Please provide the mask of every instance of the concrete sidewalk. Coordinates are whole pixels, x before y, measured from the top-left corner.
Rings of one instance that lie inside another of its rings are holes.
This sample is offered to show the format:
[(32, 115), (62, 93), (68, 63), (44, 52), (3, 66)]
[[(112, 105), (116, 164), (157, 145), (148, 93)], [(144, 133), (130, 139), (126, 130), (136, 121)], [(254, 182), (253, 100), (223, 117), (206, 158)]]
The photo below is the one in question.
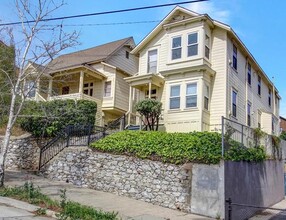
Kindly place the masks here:
[[(0, 197), (0, 220), (4, 219), (7, 220), (13, 219), (22, 220), (37, 220), (35, 219), (42, 220), (51, 220), (55, 218), (36, 216), (34, 213), (39, 207), (24, 202), (9, 198), (5, 197)], [(55, 213), (47, 210), (47, 214), (51, 216)]]
[(188, 214), (179, 211), (166, 208), (126, 197), (120, 196), (114, 194), (90, 189), (84, 188), (80, 188), (68, 183), (57, 181), (52, 181), (48, 179), (34, 175), (22, 172), (13, 172), (10, 171), (6, 172), (5, 181), (6, 186), (16, 186), (23, 185), (27, 181), (32, 181), (36, 185), (40, 187), (42, 192), (46, 194), (55, 199), (59, 199), (60, 189), (66, 189), (67, 199), (78, 202), (82, 204), (91, 206), (104, 211), (111, 211), (118, 212), (119, 216), (124, 220), (167, 220), (210, 220), (211, 218), (204, 217), (196, 215)]

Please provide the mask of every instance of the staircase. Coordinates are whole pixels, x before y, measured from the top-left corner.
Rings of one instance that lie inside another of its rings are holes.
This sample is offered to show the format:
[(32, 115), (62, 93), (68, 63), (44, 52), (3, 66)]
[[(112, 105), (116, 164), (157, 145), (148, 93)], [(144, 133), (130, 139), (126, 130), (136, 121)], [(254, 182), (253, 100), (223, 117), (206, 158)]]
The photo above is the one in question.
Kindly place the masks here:
[(39, 166), (39, 170), (55, 157), (57, 155), (66, 148), (70, 146), (89, 146), (93, 142), (97, 141), (111, 134), (119, 131), (124, 130), (126, 117), (125, 114), (119, 118), (115, 120), (106, 127), (97, 126), (93, 125), (69, 125), (65, 128), (55, 137), (41, 148), (40, 153)]

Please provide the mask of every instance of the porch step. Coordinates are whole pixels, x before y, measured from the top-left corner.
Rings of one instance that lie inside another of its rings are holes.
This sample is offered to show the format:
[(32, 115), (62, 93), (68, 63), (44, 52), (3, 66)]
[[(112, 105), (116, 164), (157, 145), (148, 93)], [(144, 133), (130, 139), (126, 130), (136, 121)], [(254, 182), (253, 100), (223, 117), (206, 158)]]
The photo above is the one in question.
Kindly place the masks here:
[(129, 125), (127, 128), (127, 130), (131, 130), (135, 131), (140, 130), (140, 125)]

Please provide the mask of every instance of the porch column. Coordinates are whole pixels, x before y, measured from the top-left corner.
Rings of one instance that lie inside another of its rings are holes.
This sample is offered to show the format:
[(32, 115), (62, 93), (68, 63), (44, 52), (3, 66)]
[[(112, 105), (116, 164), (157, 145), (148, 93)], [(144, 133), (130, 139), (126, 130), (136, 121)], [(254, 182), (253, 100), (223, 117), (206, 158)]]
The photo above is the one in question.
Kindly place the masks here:
[(84, 77), (84, 73), (82, 70), (80, 73), (79, 88), (79, 94), (82, 95), (83, 93), (83, 87)]
[(49, 79), (48, 92), (48, 98), (47, 96), (48, 100), (52, 97), (52, 89), (53, 79), (51, 79), (53, 78)]
[(152, 84), (153, 83), (149, 82), (149, 93), (148, 98), (151, 99), (151, 88)]
[(131, 121), (131, 115), (132, 111), (133, 99), (132, 101), (133, 94), (133, 90), (132, 86), (130, 86), (129, 91), (129, 110), (128, 119), (128, 123), (126, 124), (130, 125)]
[(40, 80), (39, 77), (36, 81), (36, 86), (35, 95), (36, 101), (38, 101), (38, 97), (40, 90)]

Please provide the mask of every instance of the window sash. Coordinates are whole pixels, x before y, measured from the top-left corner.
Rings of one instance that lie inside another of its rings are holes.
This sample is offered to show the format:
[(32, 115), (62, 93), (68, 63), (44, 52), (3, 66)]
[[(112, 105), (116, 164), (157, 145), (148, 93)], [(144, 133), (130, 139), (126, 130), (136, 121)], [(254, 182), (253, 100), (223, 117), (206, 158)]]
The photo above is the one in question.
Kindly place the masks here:
[(234, 91), (232, 93), (232, 115), (235, 117), (237, 117), (237, 93), (238, 92)]
[(205, 85), (205, 89), (204, 102), (204, 108), (205, 110), (209, 110), (209, 86)]
[(252, 65), (248, 64), (248, 84), (251, 85), (251, 66)]
[(249, 102), (247, 105), (247, 125), (250, 126), (251, 126), (251, 105)]
[(261, 78), (262, 77), (258, 76), (258, 94), (261, 95)]
[(237, 48), (234, 44), (233, 46), (233, 67), (236, 71), (237, 69)]
[(109, 82), (105, 82), (104, 93), (104, 97), (111, 97), (111, 81), (107, 81)]
[(186, 108), (193, 107), (197, 107), (197, 83), (190, 83), (186, 85)]
[(180, 85), (174, 85), (170, 87), (170, 104), (169, 108), (172, 109), (179, 109), (180, 107), (180, 87), (181, 89)]
[(150, 73), (156, 73), (157, 71), (157, 49), (149, 51), (148, 52), (148, 68), (147, 72)]
[(210, 56), (210, 39), (208, 35), (205, 35), (205, 56), (208, 60)]
[(181, 56), (182, 52), (182, 38), (180, 37), (176, 37), (172, 38), (172, 60), (179, 59), (180, 59), (182, 55)]
[(193, 34), (189, 34), (188, 37), (188, 57), (193, 56), (199, 55), (198, 54), (198, 33), (191, 33)]

